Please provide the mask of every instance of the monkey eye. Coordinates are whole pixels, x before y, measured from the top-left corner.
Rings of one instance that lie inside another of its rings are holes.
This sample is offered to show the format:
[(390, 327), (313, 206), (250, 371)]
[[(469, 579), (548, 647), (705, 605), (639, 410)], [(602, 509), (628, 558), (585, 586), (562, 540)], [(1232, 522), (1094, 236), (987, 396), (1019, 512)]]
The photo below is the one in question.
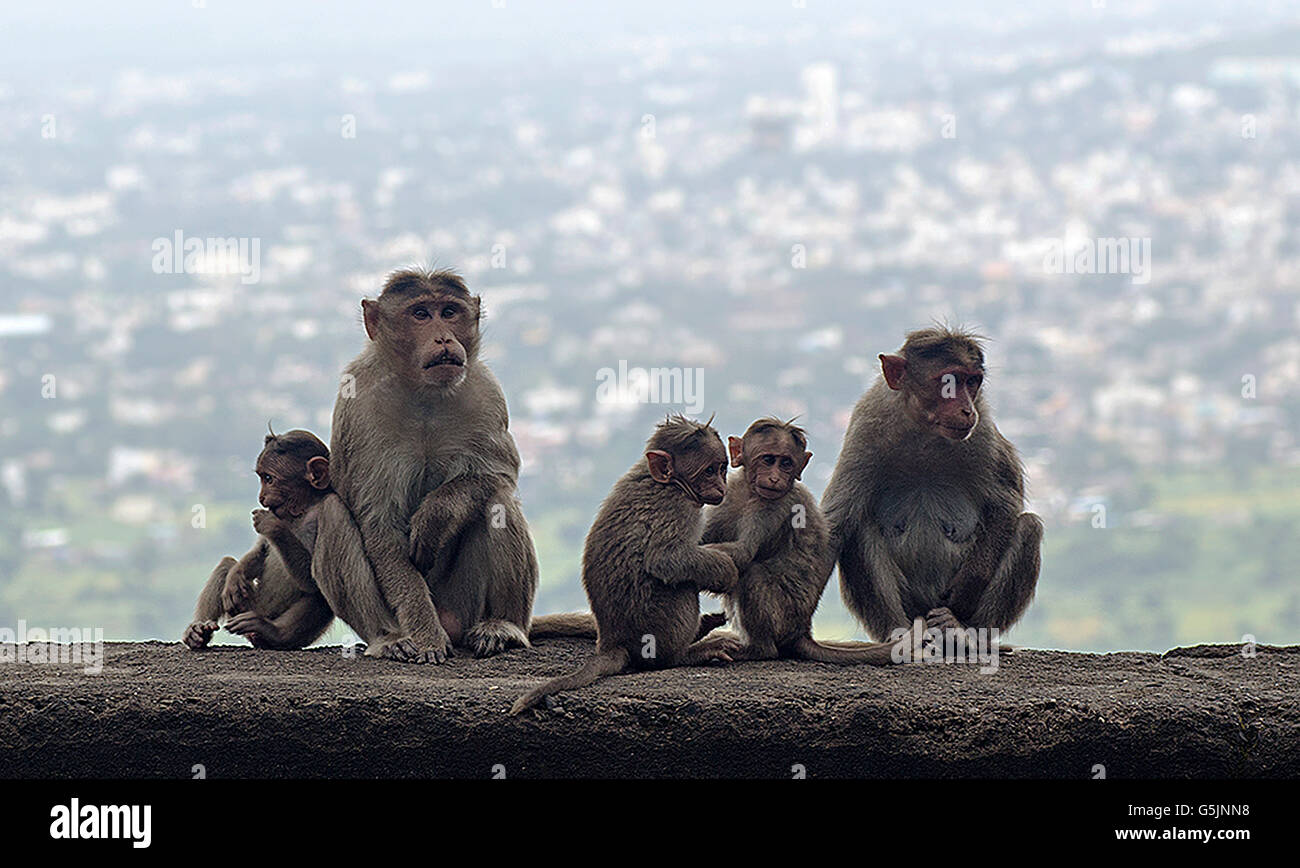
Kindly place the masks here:
[(270, 474), (264, 473), (260, 474), (261, 480), (266, 484), (271, 484), (274, 482), (274, 478)]
[(782, 469), (791, 469), (793, 466), (793, 462), (790, 458), (786, 457), (781, 460), (781, 465)]
[(967, 381), (968, 388), (972, 391), (977, 391), (982, 384), (982, 377), (978, 375), (969, 378)]
[(427, 307), (422, 306), (417, 306), (411, 309), (411, 315), (418, 320), (426, 320), (432, 317)]
[(443, 307), (441, 311), (442, 316), (449, 319), (455, 316), (459, 313), (459, 308), (455, 305), (450, 304)]

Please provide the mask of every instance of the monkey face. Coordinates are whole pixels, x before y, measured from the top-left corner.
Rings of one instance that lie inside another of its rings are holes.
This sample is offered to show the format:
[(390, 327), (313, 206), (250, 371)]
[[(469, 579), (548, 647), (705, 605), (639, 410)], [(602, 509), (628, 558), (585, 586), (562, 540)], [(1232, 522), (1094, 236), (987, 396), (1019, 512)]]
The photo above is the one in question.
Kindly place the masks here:
[(930, 377), (934, 393), (933, 402), (928, 412), (936, 433), (952, 441), (962, 441), (968, 438), (975, 429), (979, 418), (974, 400), (982, 383), (983, 370), (957, 367), (950, 367)]
[(726, 487), (727, 459), (718, 442), (717, 454), (710, 455), (705, 457), (703, 466), (698, 470), (692, 483), (699, 498), (704, 503), (710, 505), (720, 504), (724, 499)]
[(749, 435), (741, 444), (742, 462), (751, 491), (756, 496), (765, 500), (776, 500), (784, 497), (798, 480), (811, 457), (811, 453), (801, 451), (790, 436), (778, 430), (769, 430)]
[(400, 299), (396, 298), (363, 303), (367, 331), (373, 339), (380, 342), (414, 384), (452, 390), (465, 380), (467, 364), (475, 357), (478, 339), (478, 312), (475, 296), (467, 300), (449, 293), (431, 291)]
[(720, 504), (724, 498), (726, 487), (727, 457), (720, 441), (714, 434), (712, 442), (685, 449), (676, 454), (663, 450), (649, 450), (645, 454), (652, 478), (661, 483), (675, 485), (683, 489), (698, 503), (713, 505)]
[(317, 501), (330, 487), (328, 476), (328, 459), (323, 456), (315, 456), (305, 463), (290, 456), (272, 453), (268, 448), (259, 456), (255, 471), (260, 479), (259, 503), (279, 518), (290, 520), (299, 516)]
[(976, 399), (983, 380), (983, 363), (973, 363), (947, 358), (911, 362), (899, 355), (880, 355), (885, 380), (890, 389), (904, 392), (906, 411), (915, 423), (950, 441), (960, 442), (971, 436), (979, 421)]

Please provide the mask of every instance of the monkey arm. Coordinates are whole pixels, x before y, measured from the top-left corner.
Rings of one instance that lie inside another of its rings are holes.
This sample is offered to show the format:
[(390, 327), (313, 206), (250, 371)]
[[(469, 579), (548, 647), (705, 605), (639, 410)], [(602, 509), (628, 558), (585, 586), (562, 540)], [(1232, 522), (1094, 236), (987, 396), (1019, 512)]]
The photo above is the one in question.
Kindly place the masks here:
[(991, 509), (986, 515), (979, 529), (975, 545), (949, 584), (943, 598), (947, 606), (960, 621), (967, 623), (974, 613), (1015, 533), (1015, 518)]
[(295, 584), (305, 592), (314, 592), (315, 584), (311, 574), (312, 554), (286, 525), (273, 530), (266, 536), (279, 554)]
[(908, 626), (910, 620), (902, 604), (900, 588), (903, 577), (878, 530), (869, 525), (858, 532), (852, 532), (845, 537), (839, 559), (841, 595), (846, 605), (858, 618), (877, 641), (885, 641), (894, 628)]
[(413, 563), (426, 572), (434, 563), (440, 551), (459, 535), (473, 519), (484, 515), (493, 499), (503, 490), (503, 480), (488, 476), (468, 474), (451, 479), (427, 494), (412, 516), (409, 543), (409, 555)]
[(432, 655), (431, 660), (441, 663), (450, 647), (450, 640), (441, 624), (424, 578), (407, 556), (409, 544), (401, 531), (372, 518), (358, 523), (365, 554), (374, 568), (376, 581), (384, 598), (393, 610), (400, 628), (410, 636), (420, 652)]
[(645, 561), (645, 569), (651, 575), (669, 585), (693, 583), (703, 590), (722, 593), (732, 590), (738, 581), (738, 570), (732, 557), (717, 549), (720, 544), (699, 545), (686, 543), (685, 545), (653, 546)]
[(231, 618), (227, 625), (228, 631), (247, 637), (256, 647), (278, 650), (292, 650), (305, 647), (321, 635), (333, 619), (333, 614), (323, 597), (318, 594), (303, 594), (276, 618), (267, 618), (254, 611), (243, 612)]
[(1006, 551), (1012, 544), (1023, 503), (1023, 470), (1013, 447), (998, 433), (999, 448), (995, 452), (993, 485), (982, 509), (981, 521), (974, 547), (949, 584), (943, 598), (956, 617), (965, 623), (973, 616)]
[(253, 547), (227, 572), (221, 594), (221, 604), (226, 613), (233, 614), (245, 611), (251, 604), (253, 593), (252, 580), (260, 577), (263, 573), (270, 545), (264, 537), (259, 536)]

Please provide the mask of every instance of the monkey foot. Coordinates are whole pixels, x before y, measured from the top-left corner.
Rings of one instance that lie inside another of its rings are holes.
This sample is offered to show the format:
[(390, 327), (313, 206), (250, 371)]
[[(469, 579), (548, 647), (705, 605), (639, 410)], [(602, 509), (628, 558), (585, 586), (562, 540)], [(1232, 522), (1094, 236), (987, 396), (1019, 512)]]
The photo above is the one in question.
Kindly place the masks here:
[(929, 610), (926, 615), (925, 624), (926, 629), (937, 629), (941, 630), (954, 629), (962, 630), (964, 626), (948, 608), (943, 607)]
[(687, 648), (685, 662), (690, 665), (712, 662), (730, 663), (737, 657), (741, 656), (745, 648), (745, 643), (738, 638), (730, 636), (716, 636), (693, 644)]
[(514, 647), (527, 647), (529, 643), (526, 633), (518, 625), (502, 620), (487, 620), (474, 625), (466, 634), (464, 642), (472, 651), (475, 657), (481, 658), (495, 655)]
[(183, 643), (192, 650), (200, 650), (208, 645), (214, 632), (219, 628), (216, 621), (208, 620), (206, 621), (195, 621), (189, 625), (183, 637)]
[(454, 655), (449, 644), (422, 649), (410, 638), (402, 638), (383, 646), (380, 652), (379, 656), (399, 662), (417, 664), (441, 664)]

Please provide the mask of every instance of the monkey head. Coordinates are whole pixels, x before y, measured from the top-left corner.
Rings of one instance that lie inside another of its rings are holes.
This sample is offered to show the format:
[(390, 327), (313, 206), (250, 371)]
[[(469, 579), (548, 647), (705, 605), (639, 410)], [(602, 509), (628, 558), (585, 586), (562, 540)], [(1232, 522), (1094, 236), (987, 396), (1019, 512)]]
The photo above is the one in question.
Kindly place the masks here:
[(260, 480), (259, 503), (278, 518), (291, 520), (300, 516), (331, 490), (329, 475), (329, 450), (315, 435), (303, 430), (292, 430), (278, 435), (272, 432), (265, 437), (263, 449), (258, 457), (255, 470)]
[(741, 438), (728, 437), (728, 445), (732, 467), (744, 468), (746, 481), (753, 496), (766, 500), (776, 500), (785, 496), (798, 481), (812, 456), (806, 449), (806, 434), (800, 427), (771, 417), (758, 420), (749, 427)]
[(696, 505), (716, 505), (722, 502), (726, 487), (727, 455), (719, 435), (710, 423), (699, 423), (681, 416), (671, 416), (658, 426), (647, 443), (645, 457), (651, 477), (658, 483), (674, 485), (682, 489)]
[(905, 412), (916, 426), (952, 441), (962, 441), (970, 437), (979, 422), (980, 410), (980, 391), (984, 375), (984, 358), (979, 336), (943, 326), (911, 332), (897, 355), (880, 354), (884, 379), (889, 388), (903, 393)]
[(465, 380), (467, 366), (477, 358), (479, 335), (480, 299), (469, 291), (461, 278), (449, 270), (405, 269), (394, 273), (388, 278), (378, 300), (362, 300), (364, 324), (368, 336), (407, 382), (416, 387), (430, 387), (441, 390), (453, 390)]

